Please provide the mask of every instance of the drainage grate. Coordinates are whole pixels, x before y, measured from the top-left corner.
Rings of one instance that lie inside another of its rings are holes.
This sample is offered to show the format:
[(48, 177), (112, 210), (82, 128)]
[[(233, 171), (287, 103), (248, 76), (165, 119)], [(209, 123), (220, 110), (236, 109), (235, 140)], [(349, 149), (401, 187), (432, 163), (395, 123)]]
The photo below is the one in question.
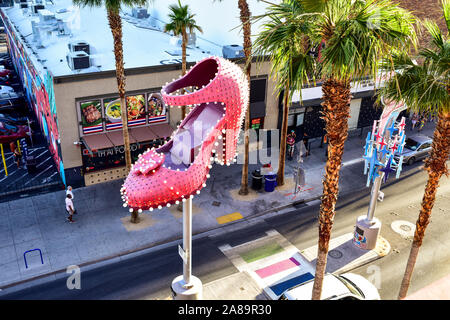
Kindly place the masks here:
[(328, 254), (331, 258), (337, 259), (342, 258), (343, 254), (342, 252), (336, 249), (332, 249), (334, 250), (330, 250)]
[(221, 205), (221, 202), (215, 201), (213, 201), (212, 204), (213, 206), (217, 206), (217, 207)]

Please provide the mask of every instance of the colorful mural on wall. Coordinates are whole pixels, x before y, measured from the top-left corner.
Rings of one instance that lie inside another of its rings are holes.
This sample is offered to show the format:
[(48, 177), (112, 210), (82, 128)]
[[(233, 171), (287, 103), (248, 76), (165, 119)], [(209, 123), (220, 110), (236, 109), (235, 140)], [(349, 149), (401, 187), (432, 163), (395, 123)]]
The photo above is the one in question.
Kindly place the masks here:
[(1, 10), (0, 14), (5, 26), (7, 44), (9, 52), (17, 73), (21, 79), (25, 92), (25, 96), (32, 107), (40, 124), (40, 127), (46, 137), (48, 146), (63, 182), (65, 183), (64, 169), (62, 160), (55, 101), (53, 83), (53, 78), (51, 74), (48, 70), (38, 73), (21, 42), (17, 38), (11, 27), (9, 20)]

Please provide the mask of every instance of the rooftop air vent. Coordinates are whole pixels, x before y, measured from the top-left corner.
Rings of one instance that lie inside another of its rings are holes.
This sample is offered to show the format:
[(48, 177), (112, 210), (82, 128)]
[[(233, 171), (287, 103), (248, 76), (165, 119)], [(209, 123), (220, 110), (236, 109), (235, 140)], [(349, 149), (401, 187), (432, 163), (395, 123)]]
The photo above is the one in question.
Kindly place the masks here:
[(237, 45), (234, 44), (232, 45), (223, 46), (222, 50), (223, 56), (223, 57), (228, 59), (233, 58), (237, 58), (244, 57), (244, 51), (242, 46)]
[(89, 55), (90, 53), (90, 46), (86, 41), (82, 41), (80, 40), (78, 41), (70, 42), (68, 45), (69, 51), (72, 52), (83, 51)]
[(149, 17), (150, 16), (147, 12), (147, 9), (145, 8), (139, 7), (137, 8), (133, 8), (132, 11), (132, 17), (139, 19), (145, 19)]
[(77, 51), (73, 52), (69, 52), (66, 57), (69, 66), (72, 70), (76, 70), (85, 69), (90, 67), (90, 58), (88, 54), (86, 52), (82, 51)]
[(40, 10), (44, 10), (45, 8), (46, 7), (42, 4), (31, 4), (30, 7), (32, 14), (38, 14), (39, 9)]

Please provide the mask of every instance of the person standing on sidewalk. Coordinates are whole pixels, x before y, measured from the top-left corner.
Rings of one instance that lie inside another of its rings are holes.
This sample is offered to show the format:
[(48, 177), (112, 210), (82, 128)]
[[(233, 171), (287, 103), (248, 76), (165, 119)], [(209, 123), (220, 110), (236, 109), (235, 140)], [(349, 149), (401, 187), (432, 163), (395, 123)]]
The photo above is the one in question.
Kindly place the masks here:
[(70, 216), (66, 219), (71, 223), (75, 222), (72, 218), (73, 215), (75, 211), (74, 206), (72, 201), (72, 197), (69, 193), (68, 195), (67, 193), (65, 201), (66, 205), (66, 209), (69, 215)]
[(309, 137), (305, 130), (304, 132), (303, 135), (303, 142), (306, 149), (306, 152), (304, 156), (307, 157), (309, 154), (310, 150), (309, 141)]

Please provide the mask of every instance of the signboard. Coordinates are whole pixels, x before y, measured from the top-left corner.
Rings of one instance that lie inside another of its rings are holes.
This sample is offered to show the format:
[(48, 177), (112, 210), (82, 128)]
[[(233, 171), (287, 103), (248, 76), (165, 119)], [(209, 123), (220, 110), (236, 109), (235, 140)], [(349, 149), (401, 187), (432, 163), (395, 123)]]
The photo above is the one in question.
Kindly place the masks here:
[(158, 93), (149, 93), (148, 96), (148, 123), (162, 122), (166, 121), (166, 107), (160, 94)]
[(103, 122), (101, 108), (101, 100), (93, 100), (91, 101), (80, 102), (80, 106), (81, 122), (83, 133), (86, 134), (98, 132), (103, 132)]
[(145, 96), (142, 94), (139, 95), (129, 96), (126, 97), (127, 108), (128, 122), (128, 126), (132, 127), (133, 126), (141, 125), (146, 124), (145, 100)]
[(122, 128), (122, 121), (121, 114), (120, 99), (118, 98), (106, 98), (108, 99), (103, 99), (103, 103), (105, 118), (106, 130), (111, 130), (118, 129)]

